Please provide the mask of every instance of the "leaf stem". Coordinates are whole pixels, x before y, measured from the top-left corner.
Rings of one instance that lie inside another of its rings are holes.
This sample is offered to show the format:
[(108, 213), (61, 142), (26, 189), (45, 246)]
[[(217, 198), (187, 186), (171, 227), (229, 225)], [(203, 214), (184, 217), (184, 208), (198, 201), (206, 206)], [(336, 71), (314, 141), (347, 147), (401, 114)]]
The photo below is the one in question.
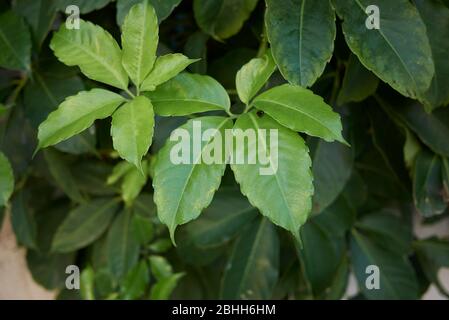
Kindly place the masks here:
[(137, 97), (128, 89), (125, 89), (125, 92), (133, 99)]

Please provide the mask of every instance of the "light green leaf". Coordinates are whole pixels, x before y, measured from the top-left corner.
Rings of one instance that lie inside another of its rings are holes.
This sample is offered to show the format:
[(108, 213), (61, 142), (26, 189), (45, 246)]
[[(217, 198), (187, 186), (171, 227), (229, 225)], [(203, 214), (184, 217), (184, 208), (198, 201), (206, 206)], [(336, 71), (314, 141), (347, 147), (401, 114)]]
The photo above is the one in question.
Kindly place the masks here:
[(178, 116), (214, 110), (229, 110), (230, 106), (230, 99), (225, 89), (215, 80), (208, 76), (184, 73), (182, 73), (169, 81), (158, 87), (156, 91), (145, 93), (151, 100), (154, 106), (156, 114), (163, 116)]
[(29, 30), (22, 18), (18, 16), (10, 10), (0, 15), (0, 66), (10, 69), (30, 71), (31, 50), (32, 44)]
[(361, 64), (356, 55), (351, 54), (346, 69), (342, 85), (339, 92), (337, 100), (337, 105), (342, 105), (349, 102), (358, 102), (362, 101), (375, 93), (379, 83), (379, 79), (374, 74), (368, 70)]
[(307, 87), (311, 86), (323, 72), (327, 62), (331, 59), (334, 47), (333, 44), (336, 36), (335, 15), (334, 11), (329, 0), (322, 0), (318, 1), (308, 0), (299, 0), (285, 1), (267, 0), (266, 23), (268, 37), (271, 45), (274, 58), (282, 74), (290, 83)]
[[(353, 229), (351, 240), (351, 256), (354, 272), (359, 283), (359, 287), (364, 295), (369, 299), (418, 299), (418, 282), (413, 268), (405, 255), (400, 255), (376, 244), (368, 235)], [(379, 289), (375, 290), (369, 290), (365, 284), (367, 277), (366, 268), (370, 265), (376, 265), (379, 269)]]
[(183, 273), (177, 273), (170, 276), (159, 281), (151, 288), (150, 297), (151, 300), (165, 300), (169, 299), (173, 291), (176, 287), (179, 281), (185, 274)]
[(143, 173), (141, 161), (143, 156), (147, 153), (151, 144), (154, 130), (154, 114), (152, 104), (150, 100), (143, 96), (138, 96), (131, 101), (126, 103), (113, 114), (112, 118), (111, 133), (114, 149), (118, 151), (120, 157), (135, 165)]
[(130, 270), (124, 279), (121, 286), (122, 295), (123, 299), (128, 300), (138, 299), (138, 298), (142, 297), (145, 292), (147, 286), (149, 282), (149, 272), (147, 264), (145, 261), (141, 261)]
[(51, 149), (47, 149), (44, 153), (45, 159), (49, 170), (58, 187), (59, 186), (74, 202), (84, 202), (85, 200), (78, 187), (71, 171), (70, 165), (63, 156), (63, 155), (55, 150)]
[(124, 67), (134, 84), (139, 87), (148, 74), (150, 73), (156, 60), (156, 52), (159, 40), (158, 31), (158, 23), (156, 13), (153, 7), (149, 5), (147, 0), (133, 6), (126, 17), (122, 29), (122, 41), (123, 53), (122, 62)]
[(91, 266), (87, 266), (81, 273), (80, 280), (80, 293), (82, 298), (86, 300), (95, 300), (94, 283), (95, 273)]
[(433, 78), (429, 89), (424, 95), (424, 104), (428, 113), (439, 106), (449, 104), (449, 81), (447, 81), (449, 74), (449, 61), (448, 57), (449, 47), (449, 43), (447, 40), (449, 37), (449, 9), (438, 0), (417, 0), (415, 2), (421, 17), (425, 23), (432, 53), (432, 57), (435, 65), (435, 74)]
[(139, 171), (134, 165), (131, 170), (124, 176), (121, 187), (122, 197), (124, 201), (127, 206), (131, 206), (134, 201), (137, 197), (142, 189), (145, 185), (147, 181), (147, 168), (148, 166), (147, 161), (143, 161), (142, 168), (143, 172)]
[(228, 38), (238, 33), (242, 27), (244, 23), (249, 17), (257, 4), (258, 0), (194, 0), (193, 7), (196, 21), (202, 30), (218, 40)]
[(413, 176), (413, 194), (415, 206), (424, 217), (428, 217), (441, 214), (446, 210), (447, 204), (444, 198), (444, 189), (442, 173), (442, 162), (439, 156), (423, 149), (418, 155), (416, 159)]
[(120, 47), (112, 36), (102, 28), (91, 23), (80, 20), (80, 29), (67, 29), (64, 24), (53, 36), (50, 46), (56, 56), (60, 61), (69, 66), (79, 66), (82, 72), (91, 79), (111, 85), (124, 90), (128, 88), (128, 76), (122, 65), (122, 53)]
[[(303, 140), (297, 133), (281, 126), (267, 115), (258, 116), (255, 111), (240, 116), (235, 123), (234, 130), (240, 129), (244, 132), (249, 129), (259, 132), (256, 149), (255, 142), (245, 143), (242, 147), (238, 140), (234, 138), (233, 157), (231, 163), (231, 167), (243, 194), (248, 197), (251, 204), (259, 209), (261, 213), (275, 224), (289, 231), (299, 240), (299, 227), (304, 224), (311, 210), (313, 190), (311, 167), (311, 160), (308, 153), (308, 149)], [(256, 164), (250, 164), (247, 158), (251, 158), (251, 151), (258, 154)], [(278, 141), (273, 140), (267, 141), (270, 134), (277, 131)], [(265, 165), (261, 164), (261, 153), (267, 160)], [(267, 134), (265, 138), (258, 130), (265, 129)], [(244, 164), (238, 164), (236, 159), (245, 159)], [(262, 173), (264, 169), (269, 172)]]
[(181, 54), (178, 53), (174, 54), (168, 54), (157, 58), (153, 69), (143, 82), (141, 88), (142, 91), (153, 91), (156, 87), (165, 82), (176, 76), (191, 64), (199, 60), (200, 59), (191, 59)]
[(160, 256), (150, 256), (149, 259), (152, 273), (158, 281), (162, 280), (169, 277), (173, 274), (173, 270), (171, 265), (169, 263), (164, 257)]
[(132, 214), (131, 210), (125, 210), (120, 212), (114, 220), (108, 232), (107, 239), (107, 254), (108, 268), (113, 276), (117, 279), (121, 279), (137, 263), (139, 254), (139, 243), (133, 233), (132, 220)]
[(6, 205), (14, 189), (14, 176), (12, 168), (6, 156), (0, 151), (0, 178), (1, 176), (0, 183), (0, 208)]
[(280, 258), (278, 236), (274, 226), (266, 219), (259, 219), (259, 221), (252, 223), (236, 242), (226, 267), (222, 281), (220, 297), (223, 299), (271, 299), (274, 287), (278, 279)]
[[(414, 98), (419, 98), (426, 92), (429, 87), (435, 71), (425, 25), (422, 21), (416, 8), (407, 0), (356, 0), (352, 1), (344, 0), (334, 0), (334, 4), (339, 16), (343, 21), (343, 33), (350, 48), (358, 57), (363, 65), (402, 94)], [(365, 9), (370, 5), (377, 5), (380, 11), (380, 29), (368, 29), (365, 23), (368, 17)]]
[(68, 216), (59, 227), (54, 237), (52, 245), (52, 251), (59, 252), (70, 252), (84, 247), (96, 240), (101, 236), (108, 226), (118, 208), (118, 204), (116, 200), (108, 198), (100, 198), (79, 206), (70, 212)]
[(326, 104), (320, 96), (316, 95), (311, 91), (302, 87), (286, 84), (271, 89), (263, 93), (254, 99), (253, 104), (259, 109), (265, 112), (281, 124), (295, 131), (303, 132), (313, 136), (319, 137), (329, 142), (336, 140), (341, 142), (346, 143), (342, 135), (342, 126), (339, 114), (334, 112), (330, 106)]
[(249, 104), (250, 101), (258, 92), (268, 80), (275, 70), (276, 66), (270, 51), (263, 56), (264, 57), (259, 58), (255, 58), (246, 64), (237, 72), (236, 79), (236, 86), (237, 90), (240, 100), (246, 104)]
[(120, 95), (101, 89), (93, 89), (90, 91), (81, 92), (74, 96), (68, 98), (59, 106), (57, 110), (53, 111), (43, 123), (39, 127), (38, 135), (39, 143), (38, 148), (44, 148), (56, 144), (77, 134), (90, 127), (96, 119), (103, 119), (111, 115), (118, 106), (126, 100)]
[[(188, 222), (198, 217), (203, 209), (209, 205), (215, 192), (218, 188), (226, 167), (227, 151), (222, 140), (226, 129), (232, 129), (232, 120), (222, 117), (201, 117), (188, 122), (179, 128), (183, 134), (167, 141), (166, 145), (159, 151), (154, 169), (153, 186), (155, 191), (154, 195), (158, 216), (162, 223), (168, 226), (173, 243), (174, 241), (174, 233), (177, 226)], [(192, 136), (198, 129), (200, 125), (203, 132), (209, 129), (216, 130), (207, 140)], [(210, 156), (216, 145), (221, 155), (211, 164), (206, 164), (204, 160), (206, 156)], [(178, 159), (180, 151), (184, 154), (185, 159)], [(188, 132), (190, 137), (185, 136)]]
[[(182, 0), (149, 0), (149, 2), (154, 8), (157, 14), (158, 19), (159, 23), (166, 19), (175, 8), (175, 7), (179, 5)], [(121, 26), (125, 18), (125, 17), (132, 6), (141, 2), (143, 0), (117, 0), (117, 24)]]

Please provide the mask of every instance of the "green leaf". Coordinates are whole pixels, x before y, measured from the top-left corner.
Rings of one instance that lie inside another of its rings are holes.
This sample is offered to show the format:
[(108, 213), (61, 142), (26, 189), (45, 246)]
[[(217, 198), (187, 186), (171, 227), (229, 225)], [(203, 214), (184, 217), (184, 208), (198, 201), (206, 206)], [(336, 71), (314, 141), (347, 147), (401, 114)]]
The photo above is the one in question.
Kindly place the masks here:
[(58, 2), (59, 9), (65, 11), (66, 7), (70, 5), (75, 5), (79, 7), (80, 11), (80, 13), (85, 14), (90, 12), (96, 10), (100, 9), (104, 7), (113, 0), (50, 0)]
[(310, 284), (314, 295), (318, 296), (324, 293), (324, 291), (332, 286), (336, 271), (344, 258), (345, 250), (345, 242), (344, 237), (337, 237), (330, 234), (320, 225), (319, 221), (312, 219), (305, 224), (301, 231), (301, 236), (303, 247), (299, 252), (307, 280)]
[(141, 89), (143, 91), (153, 91), (158, 86), (166, 82), (177, 75), (181, 72), (191, 64), (199, 60), (200, 59), (191, 59), (181, 54), (177, 53), (175, 54), (168, 54), (157, 58), (154, 67), (149, 74), (145, 79), (142, 84)]
[(345, 186), (351, 175), (353, 164), (353, 157), (351, 149), (339, 143), (330, 143), (318, 140), (314, 149), (312, 170), (314, 179), (314, 185), (315, 191), (313, 199), (314, 212), (320, 212), (330, 205), (340, 194)]
[[(392, 1), (388, 0), (357, 0), (353, 1), (343, 0), (334, 0), (334, 4), (339, 16), (343, 21), (343, 32), (349, 47), (358, 57), (363, 65), (402, 94), (414, 98), (420, 98), (428, 89), (435, 71), (425, 25), (422, 21), (416, 8), (407, 0)], [(365, 9), (370, 5), (375, 5), (379, 7), (380, 13), (380, 29), (368, 29), (365, 24), (368, 16)]]
[(209, 40), (209, 36), (201, 31), (196, 31), (187, 38), (187, 41), (184, 47), (184, 53), (189, 57), (201, 59), (199, 62), (194, 64), (189, 67), (189, 69), (192, 73), (201, 74), (206, 74), (207, 68), (207, 41)]
[[(406, 257), (379, 246), (366, 235), (354, 229), (352, 233), (351, 244), (351, 255), (353, 268), (361, 290), (365, 297), (369, 299), (418, 299), (418, 284), (414, 269)], [(365, 269), (370, 265), (376, 265), (379, 269), (379, 289), (374, 290), (370, 290), (364, 285), (368, 275)]]
[(6, 205), (14, 189), (14, 176), (12, 168), (6, 156), (0, 151), (0, 178), (1, 176), (0, 185), (0, 208)]
[[(201, 117), (190, 121), (180, 127), (183, 133), (189, 133), (190, 137), (184, 135), (176, 137), (178, 139), (169, 140), (163, 148), (158, 153), (154, 171), (153, 186), (155, 191), (154, 195), (158, 216), (162, 223), (168, 226), (173, 243), (174, 241), (174, 233), (177, 226), (188, 222), (198, 217), (203, 209), (209, 205), (215, 192), (218, 188), (226, 167), (227, 151), (222, 140), (226, 129), (232, 129), (232, 120), (222, 117)], [(222, 156), (213, 164), (204, 164), (204, 157), (209, 156), (217, 144)], [(192, 136), (199, 130), (197, 126), (201, 126), (202, 133), (209, 129), (215, 130), (207, 140)], [(175, 152), (181, 151), (187, 159), (184, 163), (174, 164), (180, 159), (172, 159)], [(198, 145), (194, 146), (194, 139)]]
[(220, 188), (217, 192), (210, 206), (204, 210), (200, 218), (185, 226), (187, 238), (181, 242), (185, 244), (191, 242), (197, 247), (208, 248), (220, 246), (228, 242), (240, 233), (243, 227), (252, 221), (257, 215), (257, 210), (250, 205), (246, 198), (242, 196), (238, 189), (230, 188)]
[(84, 202), (85, 200), (78, 187), (71, 171), (70, 165), (64, 157), (60, 153), (56, 151), (51, 149), (47, 149), (44, 153), (45, 159), (50, 172), (56, 183), (70, 198), (71, 199), (76, 202)]
[(94, 281), (95, 275), (94, 271), (91, 266), (87, 266), (81, 273), (80, 280), (80, 293), (83, 299), (88, 300), (93, 300), (95, 299), (94, 286)]
[(152, 273), (158, 281), (162, 280), (169, 277), (173, 274), (173, 270), (171, 265), (169, 263), (164, 257), (160, 256), (150, 256), (149, 259)]
[(271, 45), (274, 58), (282, 74), (290, 83), (307, 87), (311, 86), (323, 72), (327, 62), (331, 59), (334, 47), (333, 44), (336, 36), (335, 15), (334, 11), (329, 0), (314, 1), (308, 0), (296, 0), (279, 2), (275, 0), (267, 0), (266, 23), (268, 37)]
[(53, 240), (52, 247), (52, 251), (57, 252), (70, 252), (85, 247), (100, 237), (108, 226), (118, 208), (118, 204), (116, 200), (108, 198), (96, 199), (81, 205), (71, 211), (68, 216), (60, 226), (57, 231)]
[(449, 83), (447, 80), (449, 73), (449, 60), (446, 55), (449, 51), (449, 44), (447, 40), (449, 37), (449, 8), (445, 7), (439, 0), (417, 0), (415, 3), (422, 19), (425, 23), (432, 53), (432, 57), (435, 65), (435, 74), (433, 78), (429, 89), (424, 95), (424, 104), (428, 113), (439, 106), (449, 104)]
[(449, 109), (445, 108), (436, 109), (430, 114), (426, 113), (420, 104), (409, 100), (385, 100), (385, 98), (378, 98), (379, 103), (392, 117), (397, 119), (400, 123), (404, 124), (414, 132), (420, 139), (424, 143), (434, 152), (442, 156), (449, 157), (449, 144), (446, 137), (449, 136)]
[(182, 73), (169, 81), (158, 87), (156, 91), (152, 92), (147, 92), (145, 96), (149, 97), (155, 109), (155, 113), (162, 116), (179, 116), (208, 111), (217, 110), (229, 110), (230, 106), (230, 99), (225, 89), (215, 80), (208, 76), (184, 73)]
[(359, 102), (364, 100), (375, 93), (379, 83), (379, 79), (371, 72), (365, 68), (355, 54), (351, 54), (347, 64), (343, 82), (338, 95), (337, 102), (339, 106), (351, 102)]
[(346, 143), (342, 135), (342, 126), (339, 114), (335, 113), (330, 106), (325, 103), (321, 97), (316, 95), (311, 91), (302, 87), (285, 84), (266, 91), (254, 99), (253, 104), (259, 109), (263, 111), (272, 117), (281, 124), (295, 131), (303, 132), (313, 136), (319, 137), (329, 142), (336, 140), (341, 142)]
[(445, 267), (449, 267), (449, 242), (446, 240), (434, 238), (428, 238), (430, 239), (420, 240), (415, 242), (414, 246), (418, 259), (423, 270), (426, 276), (429, 280), (435, 284), (439, 291), (447, 297), (449, 297), (449, 292), (440, 281), (438, 277), (438, 272), (441, 268)]
[(120, 47), (112, 36), (102, 28), (91, 23), (80, 20), (80, 29), (67, 29), (64, 24), (53, 36), (50, 46), (56, 56), (60, 61), (69, 66), (79, 66), (82, 72), (88, 77), (93, 80), (99, 81), (124, 90), (128, 88), (128, 76), (122, 65), (122, 53)]
[(50, 0), (17, 0), (13, 2), (13, 10), (18, 14), (24, 17), (32, 29), (34, 41), (39, 49), (41, 45), (45, 39), (53, 23), (56, 16), (56, 6), (54, 1)]
[[(242, 135), (249, 129), (259, 132), (257, 140), (258, 155), (256, 164), (249, 163), (248, 158), (252, 152), (256, 152), (254, 144), (246, 143), (242, 146), (235, 138), (231, 167), (237, 181), (240, 185), (241, 191), (249, 200), (251, 204), (259, 209), (261, 213), (275, 224), (289, 231), (299, 240), (299, 227), (304, 224), (311, 210), (313, 189), (311, 168), (311, 161), (304, 140), (296, 133), (280, 125), (267, 115), (258, 116), (255, 111), (239, 116), (234, 126), (234, 135), (237, 128), (243, 130)], [(266, 129), (271, 136), (273, 130), (278, 134), (278, 142), (271, 137), (269, 143), (265, 139), (260, 133), (259, 129)], [(265, 155), (267, 164), (262, 166), (260, 154)], [(237, 163), (236, 159), (245, 159), (243, 164)]]
[(39, 141), (38, 149), (47, 147), (56, 144), (77, 134), (90, 127), (96, 119), (103, 119), (111, 115), (118, 106), (126, 100), (120, 95), (101, 89), (93, 89), (90, 91), (81, 92), (75, 96), (69, 97), (61, 104), (57, 110), (53, 111), (43, 123), (39, 127), (38, 137)]
[(124, 67), (134, 84), (139, 87), (148, 74), (150, 73), (156, 60), (156, 52), (159, 40), (158, 31), (158, 23), (156, 13), (153, 7), (149, 5), (147, 0), (133, 6), (126, 17), (122, 29), (122, 41), (123, 53), (122, 62)]
[(11, 11), (9, 11), (0, 15), (0, 66), (9, 69), (30, 71), (31, 49), (32, 46), (30, 33), (23, 19), (19, 17)]
[(137, 263), (139, 254), (139, 243), (133, 233), (132, 220), (132, 214), (131, 210), (125, 210), (120, 212), (114, 220), (108, 232), (107, 239), (107, 255), (108, 267), (112, 275), (117, 279), (121, 279)]
[(114, 149), (118, 151), (120, 157), (135, 165), (143, 173), (141, 161), (143, 156), (147, 153), (151, 144), (154, 130), (154, 117), (153, 106), (150, 100), (143, 96), (138, 96), (118, 109), (112, 116), (111, 135), (112, 136)]
[(197, 23), (204, 32), (219, 40), (228, 38), (238, 33), (242, 27), (244, 23), (249, 17), (257, 4), (258, 0), (194, 0), (193, 7), (195, 18)]
[(149, 282), (149, 272), (147, 264), (145, 261), (141, 261), (130, 270), (124, 279), (122, 283), (121, 289), (122, 293), (121, 296), (126, 300), (131, 300), (140, 298), (145, 292), (147, 286)]
[(177, 273), (170, 276), (159, 281), (151, 288), (150, 297), (151, 300), (168, 300), (170, 297), (173, 291), (176, 287), (179, 281), (185, 274), (183, 273)]
[[(166, 19), (175, 8), (175, 7), (179, 5), (182, 0), (149, 0), (149, 2), (154, 8), (156, 12), (159, 23)], [(125, 17), (132, 6), (136, 4), (141, 3), (142, 0), (117, 0), (117, 24), (122, 25), (123, 21), (124, 21)]]
[(28, 248), (36, 248), (36, 242), (37, 230), (36, 223), (34, 217), (34, 213), (28, 202), (30, 195), (29, 191), (25, 189), (26, 190), (22, 190), (15, 194), (11, 201), (11, 221), (14, 232), (18, 242)]
[(424, 217), (428, 217), (441, 214), (446, 210), (447, 204), (444, 198), (444, 188), (442, 174), (442, 163), (440, 157), (425, 150), (422, 150), (417, 156), (414, 168), (413, 179), (413, 193), (415, 206)]
[(141, 245), (145, 245), (149, 243), (153, 238), (155, 233), (153, 223), (149, 218), (144, 216), (141, 213), (140, 215), (138, 210), (135, 210), (132, 219), (132, 232)]
[(220, 293), (220, 298), (225, 299), (270, 299), (273, 293), (274, 287), (278, 279), (280, 258), (279, 241), (275, 227), (266, 219), (260, 219), (258, 221), (249, 225), (247, 230), (237, 240), (234, 246), (223, 276)]
[(143, 173), (133, 166), (130, 171), (124, 176), (121, 187), (122, 197), (127, 206), (133, 205), (132, 204), (139, 194), (145, 185), (147, 181), (147, 161), (144, 161), (142, 167)]
[(237, 90), (240, 100), (246, 104), (249, 104), (250, 100), (254, 97), (268, 80), (273, 73), (277, 69), (270, 51), (260, 58), (255, 58), (250, 61), (241, 68), (238, 72), (236, 76), (236, 86)]

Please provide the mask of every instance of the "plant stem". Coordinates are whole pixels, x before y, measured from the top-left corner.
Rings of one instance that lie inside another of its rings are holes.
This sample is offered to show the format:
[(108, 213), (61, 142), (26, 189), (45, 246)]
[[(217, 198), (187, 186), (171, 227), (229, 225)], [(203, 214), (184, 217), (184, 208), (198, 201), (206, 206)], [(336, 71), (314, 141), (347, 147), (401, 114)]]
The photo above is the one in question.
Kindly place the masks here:
[(125, 91), (130, 97), (134, 99), (136, 97), (129, 89), (125, 89)]

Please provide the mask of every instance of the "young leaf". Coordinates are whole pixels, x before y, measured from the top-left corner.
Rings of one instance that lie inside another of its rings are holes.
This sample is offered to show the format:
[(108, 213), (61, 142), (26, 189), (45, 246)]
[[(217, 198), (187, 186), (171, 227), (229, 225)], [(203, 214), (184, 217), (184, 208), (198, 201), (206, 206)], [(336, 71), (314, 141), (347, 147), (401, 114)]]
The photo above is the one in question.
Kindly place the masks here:
[[(242, 193), (247, 196), (251, 204), (259, 209), (261, 213), (275, 224), (289, 231), (299, 240), (299, 227), (304, 224), (311, 210), (313, 189), (311, 168), (311, 160), (308, 153), (308, 149), (303, 140), (298, 134), (280, 125), (267, 115), (258, 116), (255, 111), (240, 116), (234, 126), (234, 130), (240, 129), (244, 132), (248, 129), (258, 131), (257, 145), (246, 143), (243, 148), (237, 145), (237, 138), (234, 144), (233, 159), (245, 159), (245, 163), (241, 164), (234, 160), (231, 166), (236, 180), (240, 185)], [(263, 128), (271, 135), (271, 130), (277, 131), (278, 142), (271, 139), (269, 144), (259, 132)], [(251, 151), (257, 150), (259, 160), (254, 164), (249, 163)], [(261, 164), (260, 153), (266, 156), (268, 161), (266, 165)], [(270, 170), (271, 175), (261, 175), (262, 169)], [(277, 151), (272, 155), (271, 150)]]
[(152, 69), (156, 58), (156, 52), (158, 44), (158, 23), (156, 14), (154, 8), (148, 4), (148, 0), (146, 0), (141, 3), (134, 5), (129, 12), (125, 19), (122, 29), (122, 41), (123, 53), (122, 62), (124, 67), (134, 84), (139, 87), (145, 78)]
[(150, 256), (149, 259), (151, 267), (151, 271), (155, 278), (159, 281), (169, 277), (173, 274), (173, 270), (171, 265), (169, 263), (164, 257), (160, 256)]
[(84, 247), (91, 243), (100, 237), (107, 228), (114, 215), (118, 208), (118, 204), (116, 200), (108, 198), (100, 198), (79, 206), (70, 212), (68, 216), (59, 227), (54, 237), (52, 245), (52, 251), (57, 252), (70, 252)]
[(143, 172), (141, 161), (143, 157), (148, 151), (152, 141), (154, 126), (154, 116), (153, 107), (150, 100), (143, 96), (138, 96), (131, 101), (125, 104), (114, 113), (112, 117), (111, 133), (114, 148), (122, 158), (135, 165), (139, 170)]
[(124, 201), (127, 206), (131, 206), (134, 201), (137, 197), (142, 189), (145, 185), (147, 181), (147, 168), (148, 166), (147, 161), (143, 161), (142, 166), (143, 173), (133, 166), (130, 171), (126, 173), (123, 179), (121, 187), (122, 197)]
[(0, 178), (1, 176), (0, 183), (0, 208), (6, 205), (14, 189), (14, 176), (13, 171), (9, 162), (5, 155), (0, 151)]
[(120, 212), (114, 220), (108, 232), (107, 239), (107, 255), (108, 267), (112, 275), (117, 279), (121, 279), (137, 263), (139, 252), (139, 243), (132, 232), (132, 214), (131, 210), (126, 210)]
[(444, 187), (442, 179), (442, 163), (440, 157), (425, 150), (422, 150), (417, 156), (414, 169), (413, 180), (413, 193), (415, 206), (424, 217), (428, 217), (441, 214), (446, 210), (447, 204), (444, 198)]
[(119, 95), (103, 89), (93, 89), (90, 91), (81, 92), (74, 96), (68, 98), (61, 104), (57, 110), (53, 111), (43, 123), (39, 127), (38, 135), (39, 143), (38, 148), (44, 148), (56, 144), (77, 134), (90, 127), (96, 119), (103, 119), (111, 115), (119, 105), (125, 101), (123, 97)]
[(32, 45), (29, 30), (22, 18), (18, 17), (15, 13), (9, 11), (0, 15), (0, 66), (5, 68), (19, 70), (23, 70), (27, 71), (30, 70), (31, 50)]
[(268, 220), (263, 218), (249, 225), (248, 229), (237, 239), (225, 270), (221, 285), (221, 291), (220, 295), (222, 299), (271, 299), (274, 287), (278, 279), (280, 258), (279, 247), (279, 239), (275, 227)]
[(236, 76), (236, 86), (237, 90), (240, 100), (246, 104), (249, 104), (250, 101), (258, 92), (268, 80), (275, 70), (276, 66), (270, 51), (263, 56), (264, 57), (259, 58), (255, 58), (242, 67), (238, 72)]
[(446, 80), (449, 75), (449, 61), (447, 54), (449, 51), (449, 43), (447, 40), (449, 37), (449, 8), (445, 7), (439, 0), (417, 0), (415, 2), (421, 17), (426, 25), (427, 33), (429, 39), (432, 52), (432, 56), (435, 66), (435, 74), (433, 78), (429, 89), (424, 95), (424, 104), (428, 113), (439, 106), (444, 105), (449, 103), (449, 81)]
[(151, 288), (150, 297), (151, 300), (168, 300), (173, 291), (181, 278), (186, 274), (183, 273), (177, 273), (170, 276), (159, 281)]
[(282, 74), (290, 83), (306, 87), (311, 86), (322, 73), (327, 62), (331, 59), (334, 46), (333, 44), (336, 36), (335, 15), (334, 11), (329, 0), (312, 1), (310, 0), (299, 0), (285, 1), (267, 0), (266, 23), (268, 37), (271, 45), (274, 58)]
[(244, 22), (248, 19), (251, 13), (257, 5), (258, 0), (194, 0), (193, 7), (196, 21), (202, 30), (218, 40), (225, 39), (230, 37), (239, 32), (242, 27)]
[[(379, 0), (375, 1), (367, 0), (334, 0), (334, 4), (339, 16), (343, 21), (343, 33), (350, 48), (358, 57), (364, 66), (405, 96), (419, 98), (429, 87), (435, 71), (425, 25), (422, 21), (416, 8), (407, 0)], [(369, 15), (366, 11), (367, 7), (374, 4), (379, 8), (379, 29), (367, 29), (366, 22)]]
[[(158, 215), (161, 222), (168, 226), (173, 243), (174, 241), (174, 233), (177, 226), (188, 222), (198, 217), (203, 209), (209, 205), (215, 192), (218, 188), (225, 170), (227, 157), (225, 147), (221, 140), (225, 136), (224, 131), (232, 128), (232, 120), (222, 117), (202, 117), (190, 121), (179, 128), (184, 133), (188, 133), (189, 137), (182, 135), (176, 136), (180, 141), (170, 139), (158, 153), (154, 171), (153, 186), (155, 191), (154, 196)], [(219, 149), (213, 152), (221, 152), (221, 156), (213, 164), (205, 164), (203, 160), (217, 144)], [(198, 125), (205, 131), (209, 129), (216, 130), (207, 140), (197, 136)], [(172, 157), (178, 157), (180, 149), (186, 161), (179, 161)]]
[(121, 287), (122, 295), (123, 299), (128, 300), (137, 299), (141, 297), (145, 292), (147, 286), (149, 282), (149, 272), (147, 264), (145, 261), (141, 261), (131, 269), (126, 276), (123, 281)]
[(311, 91), (302, 87), (287, 84), (270, 89), (254, 99), (253, 104), (259, 109), (265, 112), (281, 124), (295, 131), (303, 132), (313, 136), (319, 137), (329, 142), (336, 140), (341, 142), (346, 143), (342, 135), (342, 126), (339, 114), (335, 113), (330, 106), (325, 103), (321, 97), (316, 95)]
[(151, 100), (154, 106), (156, 114), (163, 116), (178, 116), (214, 110), (229, 110), (230, 106), (230, 99), (225, 89), (215, 80), (208, 76), (185, 73), (182, 73), (169, 81), (158, 87), (156, 91), (145, 93)]
[(191, 59), (181, 54), (177, 53), (175, 54), (168, 54), (157, 58), (153, 69), (143, 82), (141, 87), (141, 91), (153, 91), (159, 85), (164, 83), (177, 75), (181, 72), (191, 64), (199, 60), (200, 59)]
[(54, 34), (50, 46), (59, 60), (69, 66), (79, 66), (82, 72), (88, 77), (93, 80), (99, 81), (124, 90), (128, 88), (128, 76), (122, 65), (122, 53), (120, 47), (112, 36), (102, 28), (91, 23), (80, 20), (80, 29), (67, 29), (64, 24), (57, 33)]

